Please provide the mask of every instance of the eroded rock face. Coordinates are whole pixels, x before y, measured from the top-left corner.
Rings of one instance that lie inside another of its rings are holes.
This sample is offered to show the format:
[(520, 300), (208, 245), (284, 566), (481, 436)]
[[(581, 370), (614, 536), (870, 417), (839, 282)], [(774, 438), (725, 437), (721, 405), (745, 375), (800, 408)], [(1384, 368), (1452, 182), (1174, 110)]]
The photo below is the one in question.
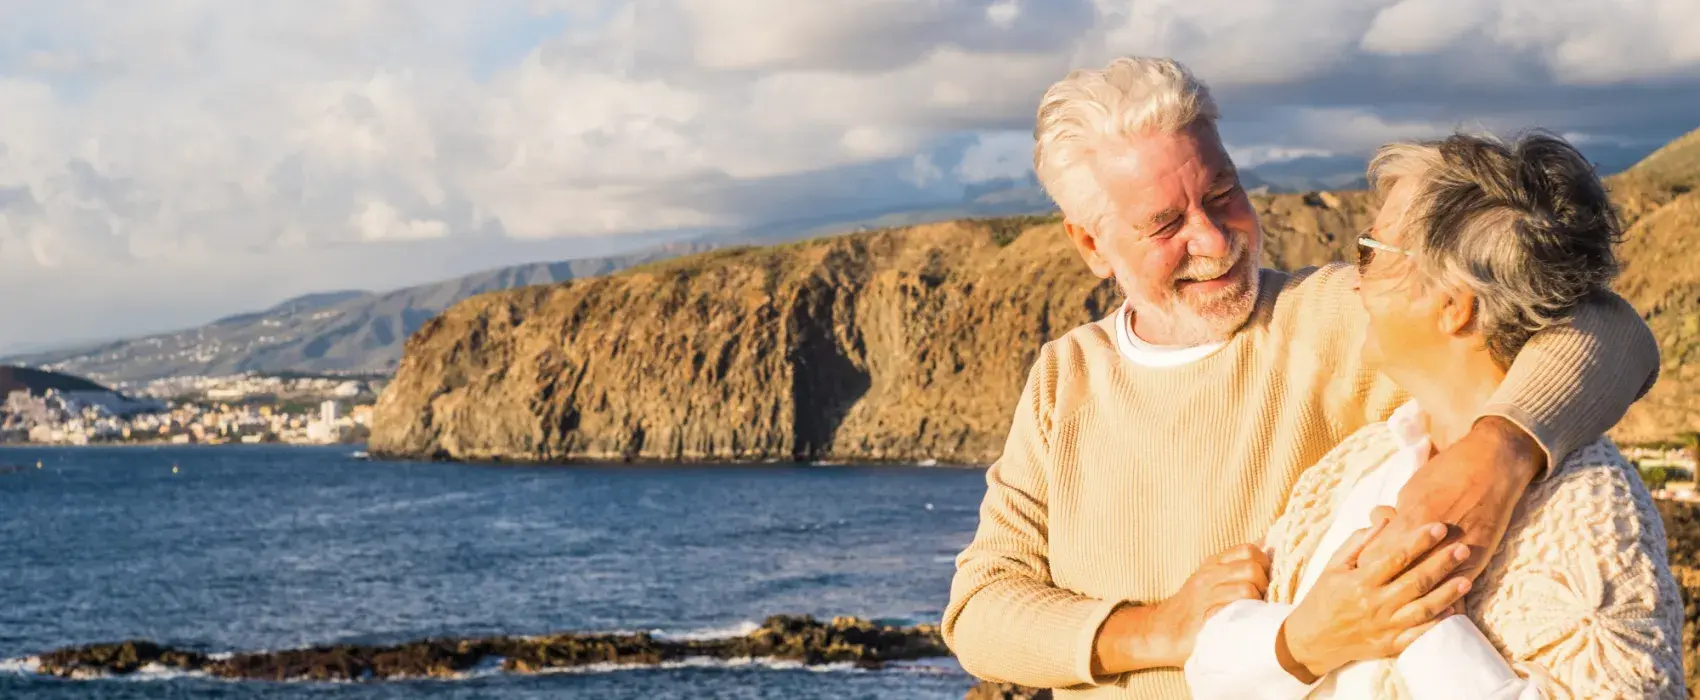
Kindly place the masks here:
[[(398, 375), (379, 401), (369, 451), (379, 456), (541, 462), (588, 460), (801, 460), (922, 461), (985, 464), (996, 459), (1030, 363), (1043, 342), (1111, 311), (1121, 295), (1087, 271), (1055, 218), (1028, 217), (947, 223), (845, 236), (766, 248), (722, 251), (659, 263), (617, 275), (479, 296), (452, 307), (409, 340)], [(1700, 131), (1676, 141), (1607, 183), (1627, 227), (1620, 290), (1646, 316), (1665, 353), (1661, 380), (1612, 433), (1624, 442), (1665, 440), (1700, 423), (1700, 275), (1700, 259), (1689, 244), (1700, 215)], [(1368, 191), (1254, 196), (1263, 232), (1263, 265), (1290, 270), (1355, 256), (1355, 236), (1372, 222), (1376, 201)]]
[(151, 664), (168, 669), (205, 673), (220, 678), (262, 680), (351, 681), (455, 676), (488, 661), (499, 660), (505, 670), (519, 673), (603, 663), (650, 665), (685, 658), (773, 658), (815, 664), (847, 662), (874, 668), (887, 662), (949, 656), (936, 626), (890, 627), (847, 616), (824, 623), (808, 617), (776, 616), (746, 636), (721, 639), (680, 641), (659, 639), (646, 634), (565, 634), (540, 637), (508, 637), (426, 640), (391, 646), (342, 645), (235, 655), (218, 661), (198, 652), (174, 649), (145, 641), (90, 645), (53, 651), (39, 656), (39, 673), (69, 678), (131, 674)]
[[(431, 322), (410, 340), (399, 372), (378, 403), (369, 450), (376, 456), (541, 462), (584, 460), (837, 460), (987, 463), (996, 457), (1032, 360), (1043, 342), (1113, 311), (1120, 294), (1086, 270), (1055, 217), (956, 222), (824, 239), (770, 248), (723, 251), (653, 265), (614, 276), (486, 295), (461, 303)], [(1339, 258), (1372, 215), (1368, 193), (1343, 193), (1307, 200), (1297, 195), (1258, 200), (1266, 226), (1265, 263), (1282, 267)]]

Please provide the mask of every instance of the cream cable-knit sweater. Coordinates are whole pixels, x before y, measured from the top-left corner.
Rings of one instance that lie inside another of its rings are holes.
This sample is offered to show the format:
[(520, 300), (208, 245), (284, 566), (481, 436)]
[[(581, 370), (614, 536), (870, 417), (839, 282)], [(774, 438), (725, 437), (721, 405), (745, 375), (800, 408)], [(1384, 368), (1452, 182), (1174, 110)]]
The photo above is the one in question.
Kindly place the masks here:
[[(1685, 698), (1680, 650), (1683, 603), (1669, 569), (1664, 527), (1645, 487), (1610, 439), (1601, 438), (1571, 454), (1543, 480), (1531, 486), (1515, 511), (1507, 535), (1466, 600), (1466, 612), (1520, 676), (1534, 680), (1548, 698)], [(1360, 476), (1382, 464), (1400, 446), (1385, 422), (1360, 429), (1301, 477), (1283, 514), (1272, 527), (1266, 541), (1273, 555), (1269, 601), (1291, 603), (1307, 562), (1335, 516), (1334, 509)], [(1408, 698), (1393, 661), (1376, 661), (1380, 698)]]
[[(965, 668), (979, 677), (1059, 690), (1058, 698), (1185, 698), (1188, 685), (1178, 667), (1096, 679), (1091, 675), (1092, 641), (1105, 618), (1119, 605), (1155, 603), (1173, 595), (1203, 559), (1235, 545), (1260, 541), (1283, 507), (1300, 473), (1361, 427), (1384, 419), (1408, 397), (1365, 362), (1361, 350), (1366, 321), (1348, 265), (1333, 265), (1292, 275), (1264, 269), (1257, 309), (1248, 325), (1213, 355), (1180, 367), (1141, 367), (1119, 355), (1109, 319), (1078, 327), (1041, 349), (1015, 413), (1004, 453), (986, 473), (987, 490), (975, 539), (960, 556), (941, 631)], [(1619, 297), (1583, 305), (1572, 324), (1543, 331), (1524, 348), (1486, 412), (1506, 417), (1532, 431), (1549, 453), (1563, 455), (1608, 430), (1657, 377), (1658, 347), (1637, 312)]]

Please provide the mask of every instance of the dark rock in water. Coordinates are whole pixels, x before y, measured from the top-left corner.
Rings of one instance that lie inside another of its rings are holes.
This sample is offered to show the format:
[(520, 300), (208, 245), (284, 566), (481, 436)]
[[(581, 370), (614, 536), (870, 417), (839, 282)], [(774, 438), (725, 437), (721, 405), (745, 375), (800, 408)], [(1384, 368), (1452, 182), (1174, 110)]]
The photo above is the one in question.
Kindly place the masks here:
[[(629, 635), (576, 635), (568, 634), (548, 637), (510, 640), (495, 653), (502, 658), (504, 671), (530, 673), (549, 668), (571, 667), (602, 663), (633, 665), (652, 665), (689, 655), (676, 645), (668, 645), (657, 641), (647, 634)], [(708, 656), (711, 654), (694, 654), (698, 656)]]
[(206, 670), (212, 675), (229, 678), (280, 680), (310, 680), (321, 681), (400, 677), (446, 677), (473, 667), (485, 655), (488, 643), (480, 640), (455, 641), (445, 640), (429, 640), (392, 647), (366, 647), (346, 645), (297, 650), (236, 655), (211, 665)]
[(40, 669), (42, 673), (69, 678), (91, 675), (132, 673), (154, 662), (166, 668), (186, 670), (199, 670), (207, 664), (207, 656), (196, 652), (177, 650), (146, 641), (126, 641), (112, 644), (96, 644), (54, 651), (40, 656)]
[(41, 673), (65, 677), (132, 673), (150, 663), (186, 671), (200, 671), (216, 677), (261, 680), (376, 680), (394, 678), (446, 677), (467, 671), (488, 659), (501, 659), (504, 670), (521, 673), (602, 663), (649, 665), (685, 658), (776, 658), (812, 664), (851, 662), (875, 668), (883, 662), (949, 656), (935, 626), (887, 627), (857, 618), (837, 618), (826, 624), (809, 617), (777, 616), (768, 619), (762, 627), (743, 637), (702, 640), (665, 640), (646, 634), (564, 634), (540, 637), (506, 637), (463, 639), (431, 639), (390, 646), (335, 645), (285, 651), (238, 654), (216, 661), (199, 652), (182, 651), (140, 640), (57, 650), (40, 656)]
[(882, 627), (863, 619), (843, 617), (836, 618), (829, 624), (821, 624), (808, 617), (777, 616), (769, 618), (761, 628), (740, 639), (730, 640), (729, 648), (721, 655), (727, 657), (768, 657), (799, 661), (809, 664), (852, 662), (864, 665), (877, 665), (886, 661), (936, 657), (950, 655), (935, 627), (925, 625), (909, 628)]
[(1010, 684), (981, 681), (966, 693), (964, 700), (1052, 700), (1053, 696), (1051, 689), (1032, 688)]

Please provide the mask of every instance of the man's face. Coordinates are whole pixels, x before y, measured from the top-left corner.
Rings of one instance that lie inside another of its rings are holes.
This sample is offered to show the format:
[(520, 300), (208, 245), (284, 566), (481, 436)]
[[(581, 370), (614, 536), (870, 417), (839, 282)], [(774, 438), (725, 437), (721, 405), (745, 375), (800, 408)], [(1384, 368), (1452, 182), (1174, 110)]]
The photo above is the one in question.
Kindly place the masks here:
[(1202, 123), (1176, 134), (1153, 134), (1136, 138), (1133, 143), (1100, 152), (1092, 166), (1116, 213), (1099, 230), (1090, 231), (1071, 224), (1070, 233), (1095, 272), (1102, 278), (1113, 275), (1135, 309), (1135, 332), (1149, 342), (1165, 344), (1195, 344), (1226, 338), (1246, 322), (1255, 306), (1261, 237), (1256, 215), (1213, 126)]

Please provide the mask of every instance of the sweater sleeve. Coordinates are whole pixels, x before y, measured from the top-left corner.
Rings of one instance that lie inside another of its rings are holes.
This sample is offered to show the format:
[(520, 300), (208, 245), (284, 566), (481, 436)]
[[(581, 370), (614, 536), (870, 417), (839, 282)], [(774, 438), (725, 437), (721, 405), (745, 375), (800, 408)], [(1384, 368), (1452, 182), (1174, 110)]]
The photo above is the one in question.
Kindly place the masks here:
[(1547, 465), (1557, 464), (1573, 451), (1606, 432), (1622, 418), (1632, 403), (1644, 396), (1657, 379), (1659, 368), (1659, 347), (1649, 328), (1626, 299), (1605, 291), (1578, 306), (1571, 321), (1536, 334), (1520, 352), (1483, 414), (1505, 417), (1533, 435), (1547, 452)]
[(972, 542), (958, 557), (949, 600), (942, 622), (943, 637), (966, 671), (983, 679), (1046, 688), (1094, 685), (1108, 680), (1093, 677), (1091, 664), (1098, 630), (1120, 601), (1097, 600), (1053, 585), (1048, 564), (1046, 467), (1049, 450), (1048, 432), (1056, 372), (1050, 348), (1046, 347), (1032, 369), (1012, 423), (1004, 452), (986, 473), (987, 491), (980, 510), (979, 527)]
[[(1547, 455), (1546, 465), (1556, 464), (1572, 451), (1606, 432), (1623, 417), (1632, 403), (1644, 396), (1658, 378), (1659, 348), (1649, 328), (1629, 303), (1613, 293), (1603, 291), (1579, 305), (1570, 321), (1538, 332), (1520, 352), (1482, 414), (1505, 418), (1535, 437)], [(1322, 311), (1316, 318), (1326, 318), (1338, 325), (1333, 341), (1323, 346), (1339, 354), (1329, 399), (1344, 433), (1383, 419), (1406, 398), (1394, 383), (1365, 360), (1362, 349), (1369, 320), (1353, 287), (1353, 274), (1346, 264), (1332, 264), (1296, 276), (1305, 306), (1314, 304)]]
[(1527, 519), (1517, 523), (1489, 571), (1477, 620), (1518, 674), (1551, 698), (1637, 697), (1642, 698), (1686, 698), (1681, 654), (1683, 605), (1667, 564), (1666, 541), (1660, 518), (1647, 495), (1617, 456), (1578, 468), (1571, 465), (1532, 490), (1525, 503)]

